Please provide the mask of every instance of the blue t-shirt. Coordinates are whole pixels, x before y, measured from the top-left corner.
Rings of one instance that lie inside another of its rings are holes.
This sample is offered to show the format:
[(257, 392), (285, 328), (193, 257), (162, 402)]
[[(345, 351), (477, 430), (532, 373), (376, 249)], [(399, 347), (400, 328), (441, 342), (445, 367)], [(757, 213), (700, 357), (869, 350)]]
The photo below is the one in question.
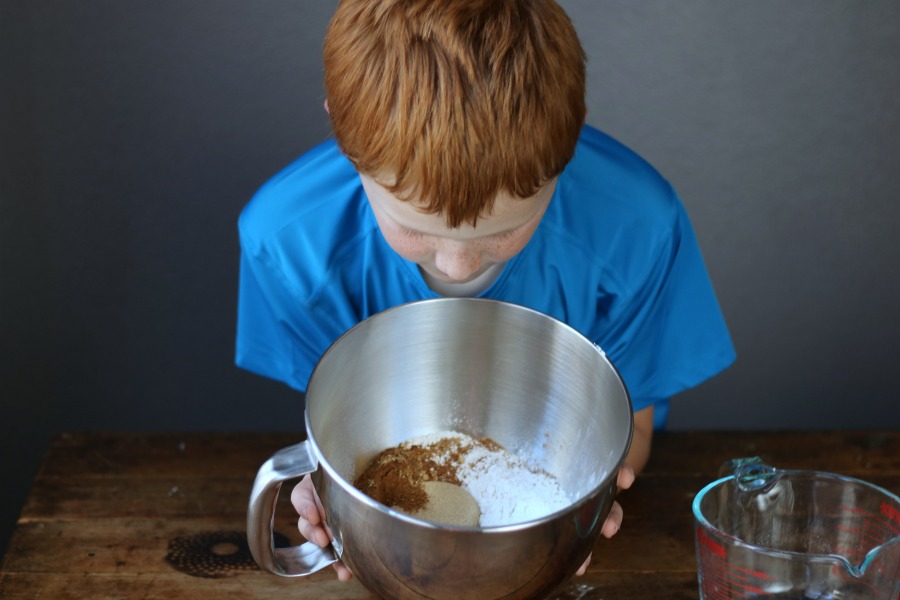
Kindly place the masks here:
[[(572, 326), (604, 349), (624, 379), (636, 411), (655, 403), (664, 419), (667, 398), (720, 372), (736, 357), (687, 214), (671, 186), (643, 159), (605, 134), (585, 126), (573, 158), (558, 179), (554, 195), (531, 240), (480, 296), (519, 304), (550, 315)], [(332, 139), (307, 152), (264, 185), (245, 208), (239, 220), (241, 261), (236, 356), (238, 366), (284, 382), (302, 392), (318, 359), (341, 334), (365, 318), (399, 304), (439, 296), (426, 285), (416, 265), (391, 250), (377, 226), (357, 172)]]

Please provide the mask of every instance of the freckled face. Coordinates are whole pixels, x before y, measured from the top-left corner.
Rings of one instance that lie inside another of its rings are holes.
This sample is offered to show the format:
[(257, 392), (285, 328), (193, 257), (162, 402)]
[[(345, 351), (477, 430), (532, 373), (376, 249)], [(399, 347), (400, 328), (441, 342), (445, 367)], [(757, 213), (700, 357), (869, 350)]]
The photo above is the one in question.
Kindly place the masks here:
[(466, 224), (454, 229), (448, 227), (442, 215), (423, 212), (413, 201), (401, 201), (370, 177), (361, 174), (361, 179), (379, 228), (390, 246), (402, 257), (417, 264), (432, 277), (445, 282), (464, 283), (475, 279), (493, 265), (505, 263), (523, 249), (537, 228), (555, 189), (556, 179), (552, 180), (534, 195), (528, 198), (517, 198), (501, 192), (496, 199), (491, 214), (480, 217), (475, 227)]

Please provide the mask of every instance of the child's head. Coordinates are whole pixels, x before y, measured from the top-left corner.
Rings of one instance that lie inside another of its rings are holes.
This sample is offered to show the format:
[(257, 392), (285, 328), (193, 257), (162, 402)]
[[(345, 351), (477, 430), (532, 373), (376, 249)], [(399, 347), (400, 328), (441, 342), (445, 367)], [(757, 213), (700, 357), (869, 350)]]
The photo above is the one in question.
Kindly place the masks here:
[(426, 212), (442, 215), (453, 229), (491, 212), (494, 199), (502, 193), (515, 197), (530, 197), (562, 171), (571, 158), (585, 115), (585, 56), (569, 18), (553, 0), (341, 0), (329, 27), (324, 47), (325, 85), (335, 136), (342, 149), (360, 172), (373, 178), (398, 197), (412, 200)]

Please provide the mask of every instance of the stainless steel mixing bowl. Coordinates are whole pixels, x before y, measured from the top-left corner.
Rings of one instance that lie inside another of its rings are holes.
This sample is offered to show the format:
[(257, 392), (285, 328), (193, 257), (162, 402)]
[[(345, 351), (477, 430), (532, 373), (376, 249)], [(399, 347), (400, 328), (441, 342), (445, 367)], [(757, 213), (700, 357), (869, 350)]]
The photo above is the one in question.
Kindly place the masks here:
[[(546, 315), (516, 305), (489, 300), (448, 298), (405, 304), (368, 318), (337, 340), (319, 361), (309, 382), (306, 398), (307, 441), (276, 453), (260, 470), (251, 495), (248, 517), (248, 538), (254, 557), (262, 567), (283, 576), (305, 575), (341, 559), (368, 589), (385, 598), (474, 600), (540, 598), (571, 577), (593, 548), (616, 493), (616, 473), (629, 448), (633, 430), (632, 406), (626, 389), (614, 366), (597, 346), (570, 327)], [(494, 439), (512, 453), (534, 461), (556, 477), (572, 503), (565, 509), (536, 520), (488, 528), (455, 527), (418, 520), (376, 502), (353, 487), (352, 481), (375, 455), (412, 437), (449, 430)], [(336, 540), (325, 551), (309, 542), (298, 547), (274, 549), (272, 533), (274, 507), (281, 482), (311, 472)]]

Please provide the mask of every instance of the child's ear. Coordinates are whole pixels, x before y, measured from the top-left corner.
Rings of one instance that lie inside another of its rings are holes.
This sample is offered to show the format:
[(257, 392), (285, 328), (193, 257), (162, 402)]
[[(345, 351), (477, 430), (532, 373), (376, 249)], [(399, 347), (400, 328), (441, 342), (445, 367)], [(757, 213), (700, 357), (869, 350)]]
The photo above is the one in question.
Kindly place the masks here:
[(328, 102), (327, 98), (324, 102), (324, 108), (326, 112), (330, 114), (329, 105), (328, 106)]

